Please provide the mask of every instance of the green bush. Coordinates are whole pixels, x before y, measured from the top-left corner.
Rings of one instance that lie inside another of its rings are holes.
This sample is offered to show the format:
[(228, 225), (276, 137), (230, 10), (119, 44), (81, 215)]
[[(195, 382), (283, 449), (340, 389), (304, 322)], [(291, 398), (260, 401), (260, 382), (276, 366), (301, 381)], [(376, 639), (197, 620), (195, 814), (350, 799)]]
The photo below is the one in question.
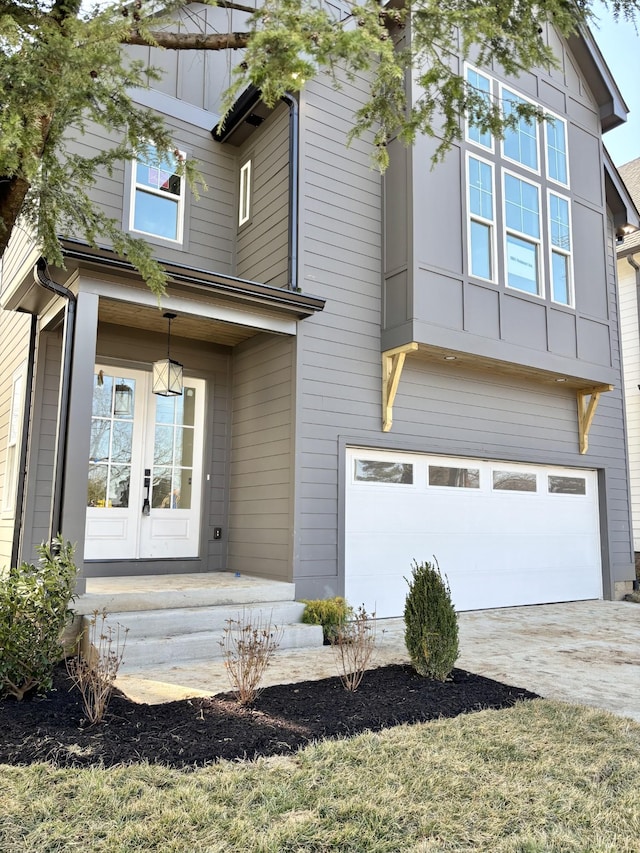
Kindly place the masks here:
[(343, 626), (352, 613), (352, 609), (343, 597), (333, 597), (335, 598), (312, 600), (302, 600), (306, 607), (302, 617), (303, 623), (309, 624), (322, 625), (325, 644), (331, 644), (339, 627)]
[(445, 682), (453, 667), (458, 656), (458, 630), (457, 615), (452, 604), (450, 590), (446, 576), (442, 575), (438, 564), (434, 557), (434, 563), (425, 562), (419, 565), (414, 559), (412, 569), (412, 578), (408, 580), (409, 590), (406, 599), (404, 614), (405, 628), (405, 642), (413, 666), (418, 673)]
[(70, 614), (69, 604), (72, 599), (77, 571), (73, 559), (73, 546), (55, 538), (50, 545), (42, 545), (38, 548), (39, 558), (37, 566), (26, 563), (11, 569), (0, 580), (0, 696), (11, 695), (20, 701), (30, 689), (45, 693), (51, 686), (54, 666), (62, 657), (61, 635)]

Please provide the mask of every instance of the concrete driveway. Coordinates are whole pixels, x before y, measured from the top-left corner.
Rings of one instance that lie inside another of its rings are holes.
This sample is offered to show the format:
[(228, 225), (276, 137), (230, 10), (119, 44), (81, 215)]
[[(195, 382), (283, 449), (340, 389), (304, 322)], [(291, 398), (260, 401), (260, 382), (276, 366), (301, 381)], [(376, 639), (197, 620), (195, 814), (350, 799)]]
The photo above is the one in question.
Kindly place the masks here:
[(532, 690), (547, 698), (594, 706), (640, 721), (640, 605), (626, 602), (587, 601), (461, 613), (459, 622), (461, 653), (457, 665), (465, 669)]
[[(529, 689), (547, 698), (594, 706), (640, 721), (640, 603), (588, 601), (461, 613), (459, 617), (460, 653), (457, 666), (507, 683)], [(136, 701), (160, 702), (197, 695), (209, 695), (230, 689), (223, 663), (218, 661), (209, 663), (194, 662), (141, 670), (119, 677), (116, 685)], [(266, 673), (265, 684), (285, 683), (337, 675), (333, 652), (328, 646), (318, 649), (277, 652)], [(377, 628), (378, 646), (374, 665), (405, 662), (408, 658), (404, 644), (404, 624), (402, 619), (378, 620)]]

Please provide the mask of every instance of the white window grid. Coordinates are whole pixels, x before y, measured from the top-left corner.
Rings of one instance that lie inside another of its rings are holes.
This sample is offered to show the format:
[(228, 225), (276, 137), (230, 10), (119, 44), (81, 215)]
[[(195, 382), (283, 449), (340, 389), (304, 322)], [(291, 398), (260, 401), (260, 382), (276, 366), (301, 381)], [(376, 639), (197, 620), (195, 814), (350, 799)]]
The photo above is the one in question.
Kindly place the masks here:
[[(488, 93), (489, 98), (493, 97), (494, 80), (488, 75), (469, 64), (465, 64), (465, 81), (472, 86), (476, 83), (469, 78), (476, 75), (489, 83), (489, 89)], [(495, 141), (493, 135), (487, 132), (491, 143), (486, 146), (482, 141), (475, 139), (471, 136), (471, 132), (474, 126), (467, 118), (465, 124), (466, 129), (465, 131), (467, 141), (474, 145), (476, 145), (485, 152), (489, 151), (493, 154), (495, 146)]]
[[(549, 275), (551, 300), (555, 303), (569, 307), (575, 307), (573, 263), (571, 202), (570, 198), (550, 190), (547, 192), (548, 252)], [(552, 238), (552, 228), (553, 224), (551, 206), (551, 198), (556, 198), (566, 203), (568, 223), (568, 247), (554, 244)], [(555, 299), (553, 275), (553, 254), (557, 254), (566, 258), (567, 268), (567, 291), (568, 301), (565, 302)]]
[(568, 145), (568, 129), (566, 120), (547, 110), (545, 110), (554, 124), (561, 126), (564, 138), (564, 156), (566, 175), (566, 181), (561, 181), (551, 176), (551, 172), (549, 159), (550, 151), (556, 152), (560, 150), (551, 145), (550, 134), (550, 122), (548, 119), (543, 122), (544, 128), (544, 141), (545, 163), (546, 174), (549, 181), (564, 187), (569, 187), (570, 183), (569, 168)]
[[(536, 167), (534, 168), (519, 160), (509, 157), (505, 152), (505, 139), (501, 139), (501, 155), (504, 160), (518, 165), (519, 167), (539, 176), (541, 174), (540, 169), (541, 160), (540, 153), (540, 139), (539, 126), (537, 121), (533, 120), (531, 124), (535, 135)], [(520, 93), (511, 87), (501, 84), (499, 87), (500, 98), (504, 108), (507, 102), (512, 101), (514, 97), (519, 100), (530, 104), (536, 106), (535, 102)]]
[[(541, 298), (545, 298), (545, 282), (542, 267), (542, 212), (540, 200), (540, 185), (514, 172), (502, 169), (502, 208), (504, 239), (504, 275), (505, 287), (509, 290)], [(505, 180), (508, 175), (531, 187), (536, 191), (538, 202), (538, 238), (526, 232), (516, 229), (507, 225)], [(536, 246), (536, 279), (538, 292), (534, 293), (511, 286), (508, 282), (508, 239), (509, 235)]]
[[(493, 163), (473, 153), (468, 153), (466, 161), (467, 172), (466, 177), (468, 218), (467, 237), (467, 249), (469, 261), (469, 269), (474, 278), (493, 282), (497, 281), (497, 240), (496, 217), (495, 172)], [(470, 161), (473, 159), (490, 167), (491, 173), (492, 207), (493, 219), (488, 219), (471, 211)], [(490, 255), (491, 277), (488, 279), (471, 272), (472, 256), (472, 242), (471, 225), (474, 221), (488, 226), (490, 233)]]
[[(147, 184), (137, 183), (137, 171), (138, 161), (134, 160), (132, 166), (132, 174), (130, 204), (129, 230), (138, 233), (178, 245), (182, 244), (184, 236), (185, 183), (184, 175), (180, 176), (180, 195), (173, 195), (161, 189), (155, 189)], [(176, 238), (174, 239), (148, 231), (144, 231), (135, 227), (136, 194), (138, 190), (150, 195), (155, 195), (161, 198), (169, 200), (176, 204)], [(176, 149), (176, 157), (184, 162), (187, 156), (184, 151)], [(148, 144), (147, 150), (155, 150), (155, 146)]]

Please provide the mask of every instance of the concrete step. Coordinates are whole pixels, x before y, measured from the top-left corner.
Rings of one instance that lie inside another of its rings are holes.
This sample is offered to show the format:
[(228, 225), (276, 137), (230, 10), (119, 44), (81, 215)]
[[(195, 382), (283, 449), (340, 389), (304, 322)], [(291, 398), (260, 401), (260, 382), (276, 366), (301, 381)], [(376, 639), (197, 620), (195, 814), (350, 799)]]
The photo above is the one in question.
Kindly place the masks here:
[[(142, 670), (147, 667), (162, 665), (188, 665), (188, 662), (223, 660), (224, 652), (220, 644), (226, 638), (223, 630), (150, 638), (127, 638), (120, 673)], [(278, 648), (280, 650), (321, 647), (323, 642), (321, 626), (297, 623), (282, 626), (282, 635)]]
[(277, 626), (301, 622), (305, 606), (302, 602), (288, 601), (264, 601), (258, 603), (245, 605), (235, 604), (170, 609), (115, 612), (108, 612), (107, 624), (114, 626), (118, 623), (124, 628), (128, 628), (128, 642), (137, 639), (164, 638), (209, 631), (221, 631), (226, 627), (229, 620), (241, 621), (256, 627)]
[(85, 615), (105, 610), (109, 613), (136, 612), (148, 610), (168, 610), (193, 607), (227, 605), (248, 605), (262, 602), (291, 601), (295, 598), (295, 584), (247, 576), (238, 576), (229, 572), (139, 576), (116, 578), (87, 578), (87, 592), (74, 601), (72, 607), (76, 613)]

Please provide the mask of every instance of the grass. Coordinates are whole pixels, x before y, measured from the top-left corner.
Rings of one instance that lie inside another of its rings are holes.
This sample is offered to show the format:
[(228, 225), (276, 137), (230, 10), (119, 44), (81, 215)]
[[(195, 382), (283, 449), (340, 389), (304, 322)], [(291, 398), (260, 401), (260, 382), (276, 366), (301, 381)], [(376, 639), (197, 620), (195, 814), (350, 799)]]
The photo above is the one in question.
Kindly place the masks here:
[(404, 726), (343, 741), (326, 742), (307, 748), (294, 756), (247, 763), (224, 763), (190, 773), (145, 764), (106, 770), (57, 770), (47, 765), (0, 768), (0, 850), (46, 853), (61, 851), (196, 853), (286, 853), (290, 851), (389, 853), (448, 851), (518, 851), (522, 853), (622, 853), (640, 850), (640, 725), (603, 712), (539, 699), (504, 711), (487, 711), (416, 726)]

